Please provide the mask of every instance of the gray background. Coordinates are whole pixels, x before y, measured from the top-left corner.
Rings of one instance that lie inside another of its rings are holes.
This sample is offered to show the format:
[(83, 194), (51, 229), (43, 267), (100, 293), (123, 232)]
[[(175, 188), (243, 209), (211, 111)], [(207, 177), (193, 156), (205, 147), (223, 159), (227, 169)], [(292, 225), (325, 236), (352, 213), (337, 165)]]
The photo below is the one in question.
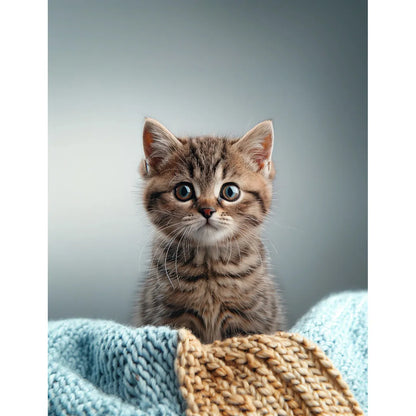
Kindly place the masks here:
[(128, 322), (140, 279), (145, 273), (152, 230), (140, 202), (140, 183), (137, 168), (142, 155), (141, 131), (145, 115), (156, 118), (177, 134), (241, 134), (267, 117), (274, 120), (276, 140), (273, 158), (277, 167), (274, 207), (264, 233), (274, 273), (282, 286), (290, 325), (319, 299), (333, 291), (367, 288), (367, 2), (354, 0), (302, 1), (102, 1), (52, 0), (49, 4), (49, 318), (92, 317)]

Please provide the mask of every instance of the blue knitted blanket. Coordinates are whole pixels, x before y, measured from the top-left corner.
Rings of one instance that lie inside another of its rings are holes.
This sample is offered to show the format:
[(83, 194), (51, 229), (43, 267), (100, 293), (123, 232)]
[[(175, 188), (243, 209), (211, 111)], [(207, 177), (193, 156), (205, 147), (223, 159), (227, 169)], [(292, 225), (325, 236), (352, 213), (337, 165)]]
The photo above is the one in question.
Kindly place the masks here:
[[(188, 405), (181, 392), (175, 367), (178, 343), (178, 331), (165, 327), (154, 327), (132, 328), (108, 321), (77, 319), (49, 322), (49, 387), (48, 391), (49, 415), (148, 415), (153, 416), (184, 415)], [(319, 346), (339, 371), (363, 411), (367, 414), (367, 292), (346, 292), (326, 298), (310, 310), (290, 331), (302, 335)]]

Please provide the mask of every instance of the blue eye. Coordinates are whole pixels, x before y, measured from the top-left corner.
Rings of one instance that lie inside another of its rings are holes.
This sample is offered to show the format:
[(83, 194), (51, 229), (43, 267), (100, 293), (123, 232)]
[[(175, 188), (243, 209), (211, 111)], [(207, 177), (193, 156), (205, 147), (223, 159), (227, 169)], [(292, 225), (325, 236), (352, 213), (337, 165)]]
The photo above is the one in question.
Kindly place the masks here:
[(220, 195), (222, 198), (228, 201), (233, 201), (237, 200), (240, 196), (240, 190), (238, 186), (236, 184), (232, 183), (226, 183), (228, 184), (224, 184), (221, 190)]
[(175, 187), (174, 192), (175, 196), (179, 201), (184, 202), (190, 200), (193, 196), (194, 194), (192, 184), (188, 183), (180, 183)]

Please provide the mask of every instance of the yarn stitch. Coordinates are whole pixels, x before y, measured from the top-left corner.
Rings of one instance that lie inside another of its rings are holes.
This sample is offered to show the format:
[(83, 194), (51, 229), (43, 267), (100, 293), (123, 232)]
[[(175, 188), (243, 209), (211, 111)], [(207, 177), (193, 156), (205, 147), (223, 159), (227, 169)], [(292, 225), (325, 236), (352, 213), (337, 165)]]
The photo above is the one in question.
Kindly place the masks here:
[(294, 416), (329, 415), (357, 416), (363, 414), (360, 408), (340, 374), (321, 350), (314, 344), (297, 334), (279, 332), (273, 335), (255, 335), (247, 337), (237, 337), (204, 345), (187, 330), (181, 329), (179, 333), (178, 357), (176, 363), (181, 392), (188, 404), (187, 416), (202, 416), (219, 415), (230, 416), (242, 414), (249, 416), (264, 415)]
[(339, 370), (362, 409), (367, 415), (368, 409), (368, 331), (368, 312), (367, 291), (352, 291), (332, 295), (322, 300), (317, 304), (292, 327), (289, 331), (299, 333), (308, 339), (316, 343), (331, 360), (335, 367)]
[(79, 319), (49, 323), (49, 368), (48, 411), (49, 415), (79, 415), (164, 416), (183, 415), (186, 405), (180, 394), (174, 368), (177, 346), (177, 332), (166, 327), (146, 327), (134, 329), (111, 322)]
[[(49, 323), (49, 368), (48, 415), (181, 416), (186, 414), (202, 414), (209, 405), (207, 399), (212, 392), (218, 395), (211, 402), (224, 414), (254, 414), (286, 415), (293, 414), (297, 416), (311, 414), (330, 415), (334, 409), (351, 412), (346, 414), (360, 414), (360, 410), (342, 379), (347, 383), (364, 411), (367, 407), (367, 298), (366, 292), (353, 292), (332, 296), (316, 305), (291, 331), (302, 335), (279, 333), (272, 335), (257, 335), (246, 338), (238, 338), (203, 346), (186, 330), (177, 331), (164, 327), (131, 328), (108, 321), (77, 319)], [(342, 376), (331, 365), (323, 353), (329, 357)], [(318, 344), (318, 348), (305, 337)]]

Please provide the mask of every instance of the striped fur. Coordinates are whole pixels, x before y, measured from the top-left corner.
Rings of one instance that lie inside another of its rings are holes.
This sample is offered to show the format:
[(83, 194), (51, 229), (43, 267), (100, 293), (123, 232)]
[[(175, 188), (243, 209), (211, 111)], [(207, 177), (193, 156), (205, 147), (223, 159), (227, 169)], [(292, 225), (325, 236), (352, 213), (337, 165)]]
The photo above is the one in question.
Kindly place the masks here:
[[(282, 329), (284, 321), (281, 302), (268, 270), (267, 256), (260, 238), (261, 226), (270, 208), (272, 191), (271, 186), (274, 170), (270, 159), (273, 139), (273, 129), (270, 121), (261, 123), (240, 139), (209, 137), (176, 138), (158, 122), (147, 119), (144, 130), (144, 146), (146, 158), (140, 169), (145, 180), (144, 203), (148, 214), (157, 231), (153, 244), (151, 265), (136, 308), (133, 323), (137, 325), (168, 325), (176, 328), (185, 327), (206, 343), (236, 335), (258, 333), (271, 333)], [(190, 200), (184, 202), (175, 197), (175, 187), (182, 183), (192, 184), (194, 195)], [(240, 188), (240, 197), (234, 202), (221, 197), (221, 187), (229, 182)], [(216, 211), (208, 218), (201, 214), (204, 206)]]

